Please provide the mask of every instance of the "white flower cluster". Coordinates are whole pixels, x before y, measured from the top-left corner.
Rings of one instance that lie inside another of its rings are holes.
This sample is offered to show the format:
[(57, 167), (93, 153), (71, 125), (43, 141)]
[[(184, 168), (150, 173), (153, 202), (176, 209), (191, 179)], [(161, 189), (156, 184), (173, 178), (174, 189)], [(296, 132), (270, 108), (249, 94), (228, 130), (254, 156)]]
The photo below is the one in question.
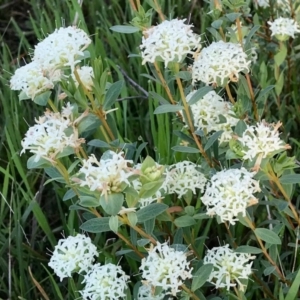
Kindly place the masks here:
[(238, 141), (245, 147), (242, 151), (244, 160), (248, 159), (252, 161), (257, 157), (266, 158), (271, 155), (275, 151), (287, 149), (290, 147), (287, 145), (280, 139), (278, 130), (281, 125), (280, 121), (276, 124), (269, 124), (263, 121), (253, 126), (247, 126), (247, 129), (243, 133), (242, 137), (238, 137)]
[(64, 239), (60, 239), (56, 246), (49, 263), (48, 264), (54, 271), (57, 276), (59, 276), (62, 282), (63, 278), (70, 277), (73, 272), (79, 272), (77, 273), (87, 272), (91, 266), (94, 261), (94, 257), (99, 255), (96, 246), (93, 245), (90, 238), (85, 236), (86, 235), (78, 234), (75, 236), (70, 236)]
[(153, 287), (161, 287), (166, 294), (170, 294), (174, 296), (179, 292), (179, 288), (183, 283), (183, 281), (189, 278), (192, 278), (192, 267), (191, 269), (187, 260), (187, 256), (184, 252), (176, 250), (168, 246), (167, 242), (163, 243), (162, 244), (158, 242), (156, 246), (151, 245), (151, 247), (148, 251), (148, 256), (142, 259), (140, 269), (142, 273), (142, 276), (145, 280), (144, 284)]
[[(195, 195), (198, 188), (202, 193), (204, 190), (204, 188), (207, 181), (205, 177), (201, 172), (197, 170), (197, 165), (189, 161), (183, 161), (178, 163), (168, 166), (163, 174), (165, 176), (165, 180), (160, 188), (152, 197), (148, 198), (141, 198), (139, 201), (141, 207), (144, 207), (155, 201), (162, 198), (167, 194), (177, 194), (179, 198), (183, 197), (188, 191), (192, 191)], [(134, 180), (133, 179), (132, 184), (135, 190), (139, 192), (142, 186), (142, 184), (138, 178)], [(141, 165), (136, 165), (134, 168), (139, 171)], [(156, 167), (159, 167), (158, 163)]]
[(87, 34), (82, 29), (72, 26), (67, 27), (62, 27), (56, 30), (35, 46), (34, 54), (32, 59), (40, 64), (42, 68), (47, 70), (52, 69), (57, 69), (65, 67), (70, 67), (73, 71), (76, 64), (80, 61), (80, 57), (84, 56), (83, 52), (88, 46), (91, 42), (91, 40)]
[(172, 21), (165, 20), (160, 24), (144, 31), (144, 36), (142, 40), (142, 44), (140, 45), (142, 57), (143, 59), (142, 64), (145, 64), (147, 62), (153, 63), (157, 60), (162, 60), (165, 64), (166, 68), (169, 62), (181, 62), (186, 55), (192, 53), (193, 49), (200, 47), (200, 43), (201, 37), (193, 33), (191, 29), (192, 25), (188, 25), (184, 23), (186, 19), (181, 20), (177, 19), (170, 20)]
[(72, 119), (72, 106), (68, 103), (63, 109), (61, 113), (56, 113), (46, 110), (45, 114), (36, 121), (37, 124), (29, 128), (24, 138), (21, 143), (23, 148), (21, 154), (27, 150), (36, 155), (35, 160), (36, 162), (42, 157), (50, 161), (53, 161), (57, 154), (61, 153), (67, 147), (73, 147), (76, 151), (85, 140), (78, 137), (78, 131)]
[(84, 289), (80, 292), (84, 300), (98, 300), (121, 299), (125, 299), (126, 295), (127, 283), (129, 278), (121, 268), (121, 267), (110, 263), (105, 265), (101, 265), (98, 263), (93, 266), (92, 268), (84, 277), (83, 283), (85, 283)]
[(117, 153), (110, 151), (105, 152), (106, 157), (102, 157), (100, 161), (92, 154), (87, 160), (83, 160), (83, 164), (78, 173), (83, 175), (85, 178), (79, 181), (80, 186), (88, 186), (91, 191), (99, 190), (103, 196), (112, 192), (117, 193), (122, 191), (126, 186), (130, 184), (127, 178), (133, 174), (131, 170), (127, 165), (134, 163), (130, 160), (126, 160), (123, 156), (123, 152)]
[(44, 92), (53, 88), (55, 82), (60, 80), (60, 70), (49, 70), (49, 72), (45, 72), (40, 65), (35, 62), (31, 62), (23, 66), (16, 70), (15, 74), (11, 77), (10, 84), (10, 88), (13, 90), (19, 90), (23, 91), (25, 97), (33, 99), (39, 94)]
[(300, 33), (300, 29), (299, 25), (294, 19), (288, 18), (279, 17), (272, 22), (273, 21), (268, 21), (269, 26), (270, 24), (270, 29), (272, 32), (271, 36), (275, 36), (278, 40), (282, 41), (286, 40), (290, 37), (295, 38), (295, 33)]
[(201, 81), (207, 84), (212, 84), (221, 85), (226, 84), (228, 80), (230, 81), (237, 82), (239, 77), (239, 72), (248, 72), (251, 62), (248, 58), (247, 54), (243, 50), (240, 44), (237, 44), (229, 42), (218, 41), (213, 43), (207, 47), (202, 49), (201, 53), (196, 57), (194, 63), (192, 67), (192, 74), (193, 84), (197, 81)]
[(220, 217), (221, 222), (229, 221), (233, 226), (237, 220), (237, 216), (240, 212), (244, 217), (246, 214), (246, 208), (257, 203), (258, 201), (253, 194), (260, 191), (259, 182), (253, 179), (255, 172), (249, 172), (244, 168), (239, 169), (233, 169), (223, 170), (213, 175), (210, 181), (207, 185), (205, 193), (201, 201), (206, 205), (207, 209), (206, 214), (212, 216), (216, 215)]
[(254, 263), (249, 261), (256, 257), (245, 253), (237, 253), (230, 249), (228, 243), (227, 245), (213, 248), (207, 251), (206, 255), (203, 261), (204, 264), (213, 264), (213, 269), (208, 280), (210, 282), (216, 286), (216, 288), (225, 288), (229, 291), (231, 287), (235, 287), (238, 283), (239, 290), (244, 291), (245, 287), (242, 283), (241, 279), (247, 280), (252, 271), (251, 272), (252, 263)]
[(32, 58), (32, 62), (16, 70), (10, 81), (10, 86), (12, 90), (18, 90), (22, 91), (24, 95), (22, 98), (30, 98), (33, 100), (38, 95), (46, 91), (53, 89), (56, 82), (60, 81), (63, 75), (63, 68), (70, 67), (73, 72), (76, 65), (84, 55), (83, 51), (91, 42), (91, 41), (87, 34), (82, 30), (78, 28), (69, 26), (69, 27), (56, 29), (53, 33), (49, 35), (42, 41), (36, 45)]
[[(94, 74), (93, 68), (88, 66), (82, 66), (81, 68), (77, 68), (76, 70), (80, 79), (81, 82), (88, 91), (92, 90)], [(73, 79), (77, 87), (78, 87), (79, 84), (73, 72), (72, 77)]]
[[(232, 127), (235, 127), (239, 120), (238, 118), (234, 117), (235, 115), (232, 104), (223, 100), (215, 91), (209, 91), (204, 97), (200, 99), (195, 103), (190, 106), (193, 115), (194, 125), (197, 130), (202, 130), (205, 134), (209, 134), (215, 131), (224, 131), (219, 139), (220, 143), (224, 142), (228, 142), (232, 137)], [(186, 99), (189, 101), (196, 92), (195, 90), (187, 95)], [(226, 118), (226, 122), (222, 122), (220, 119), (220, 115)]]
[(195, 164), (191, 162), (187, 161), (184, 161), (171, 165), (167, 171), (167, 176), (166, 180), (167, 184), (168, 192), (170, 194), (176, 193), (180, 199), (182, 197), (190, 190), (196, 195), (196, 189), (200, 189), (201, 193), (204, 191), (204, 187), (207, 181), (204, 175), (199, 171), (197, 169)]
[[(295, 4), (297, 1), (290, 2), (289, 0), (276, 0), (273, 2), (275, 6), (275, 9), (280, 10), (283, 12), (288, 13), (292, 12), (291, 11), (291, 5), (289, 4)], [(270, 0), (254, 0), (256, 1), (258, 6), (264, 8), (270, 7)]]

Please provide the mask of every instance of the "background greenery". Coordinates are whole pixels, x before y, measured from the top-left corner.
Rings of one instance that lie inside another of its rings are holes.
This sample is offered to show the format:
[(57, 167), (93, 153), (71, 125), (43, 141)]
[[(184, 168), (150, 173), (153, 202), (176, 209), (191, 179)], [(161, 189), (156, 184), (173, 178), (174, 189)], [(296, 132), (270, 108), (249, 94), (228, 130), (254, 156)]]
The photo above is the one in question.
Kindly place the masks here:
[[(49, 249), (53, 249), (61, 235), (62, 230), (67, 235), (74, 230), (78, 231), (80, 223), (76, 212), (69, 213), (68, 204), (61, 201), (64, 191), (55, 182), (44, 186), (47, 176), (42, 170), (27, 170), (26, 163), (28, 156), (19, 154), (21, 147), (20, 142), (28, 127), (43, 109), (28, 100), (19, 103), (17, 94), (9, 89), (9, 78), (16, 68), (28, 61), (33, 45), (47, 33), (51, 33), (56, 27), (71, 25), (78, 15), (78, 25), (92, 35), (95, 44), (90, 49), (92, 56), (96, 57), (100, 55), (110, 69), (113, 80), (125, 79), (127, 87), (122, 93), (116, 118), (121, 135), (128, 141), (136, 141), (137, 137), (148, 144), (144, 151), (163, 164), (170, 164), (179, 159), (183, 159), (185, 154), (172, 152), (171, 148), (178, 143), (178, 137), (172, 133), (176, 126), (170, 114), (152, 115), (158, 101), (149, 96), (149, 91), (164, 95), (162, 86), (148, 79), (152, 71), (149, 67), (141, 66), (140, 59), (135, 57), (128, 58), (128, 54), (138, 54), (141, 34), (126, 35), (113, 32), (109, 29), (112, 25), (123, 24), (133, 19), (128, 1), (121, 0), (85, 1), (81, 9), (76, 0), (34, 0), (22, 1), (0, 0), (0, 43), (1, 47), (0, 62), (0, 189), (0, 299), (75, 299), (78, 295), (69, 280), (69, 286), (56, 284), (57, 278), (53, 277), (46, 268), (49, 258)], [(289, 75), (289, 84), (284, 86), (283, 98), (270, 97), (263, 116), (270, 122), (280, 119), (283, 123), (283, 136), (292, 146), (291, 155), (299, 155), (299, 134), (300, 110), (298, 65), (294, 60)], [(197, 33), (204, 33), (206, 27), (210, 25), (207, 15), (203, 13), (204, 1), (161, 0), (162, 10), (167, 17), (191, 18)], [(111, 232), (108, 236), (101, 235), (94, 237), (103, 250), (102, 255), (109, 256), (114, 259), (114, 254), (118, 249), (118, 244), (113, 240), (114, 236)], [(206, 244), (211, 246), (218, 245), (217, 238), (220, 228), (212, 226), (212, 220), (204, 220), (202, 226), (202, 236), (206, 237), (209, 230), (210, 236)], [(272, 44), (268, 44), (268, 52), (259, 59), (262, 61), (272, 58)], [(297, 192), (293, 203), (299, 207), (299, 200)], [(263, 210), (259, 222), (263, 222), (266, 216)], [(255, 297), (256, 290), (252, 292), (253, 299), (260, 299)], [(295, 58), (300, 55), (295, 47)], [(130, 269), (137, 270), (133, 262)], [(112, 243), (106, 244), (108, 238), (112, 239)], [(236, 233), (241, 229), (237, 224)], [(244, 235), (240, 230), (240, 240)], [(159, 21), (154, 19), (152, 25)]]

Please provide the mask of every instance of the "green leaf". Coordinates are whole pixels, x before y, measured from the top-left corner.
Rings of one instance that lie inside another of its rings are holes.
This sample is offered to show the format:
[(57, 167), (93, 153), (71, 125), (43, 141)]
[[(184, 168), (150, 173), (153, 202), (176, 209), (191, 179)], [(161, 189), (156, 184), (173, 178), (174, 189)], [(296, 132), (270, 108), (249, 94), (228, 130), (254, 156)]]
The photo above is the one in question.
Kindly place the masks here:
[(80, 122), (78, 126), (78, 131), (80, 135), (82, 133), (89, 130), (93, 130), (97, 128), (101, 125), (101, 123), (98, 117), (93, 114), (90, 113), (87, 117), (83, 118)]
[(172, 112), (176, 112), (180, 110), (184, 109), (184, 107), (179, 105), (165, 104), (159, 106), (155, 109), (154, 114), (159, 114)]
[(182, 216), (174, 220), (174, 224), (178, 227), (188, 227), (193, 225), (197, 223), (196, 222), (194, 218), (188, 215), (184, 215), (186, 216)]
[(208, 280), (211, 273), (213, 269), (213, 264), (205, 264), (197, 270), (197, 272), (193, 275), (193, 279), (191, 289), (194, 292), (204, 285), (207, 280)]
[(274, 60), (277, 66), (279, 66), (285, 61), (287, 54), (287, 47), (283, 44), (285, 43), (281, 43), (280, 45), (280, 49), (278, 53), (274, 56)]
[(43, 158), (39, 158), (36, 162), (37, 155), (34, 155), (30, 157), (27, 162), (27, 167), (28, 169), (41, 168), (45, 168), (51, 166), (51, 163), (47, 160)]
[(99, 200), (92, 196), (81, 196), (79, 197), (80, 201), (79, 204), (84, 207), (96, 207), (100, 205)]
[(154, 218), (159, 215), (163, 212), (168, 208), (168, 205), (161, 203), (153, 203), (155, 204), (151, 204), (141, 209), (136, 213), (138, 220), (139, 223), (142, 223), (153, 218)]
[(156, 180), (158, 181), (151, 182), (144, 184), (143, 185), (139, 193), (139, 197), (142, 198), (148, 198), (152, 196), (159, 190), (162, 185), (164, 181), (164, 179), (160, 179), (162, 180)]
[(175, 146), (171, 148), (173, 149), (172, 150), (176, 152), (191, 153), (199, 153), (199, 149), (191, 147), (185, 146)]
[(219, 19), (211, 23), (211, 26), (216, 29), (219, 29), (223, 23), (223, 20), (221, 19)]
[(209, 139), (205, 145), (204, 151), (208, 150), (218, 139), (222, 134), (225, 131), (220, 130), (222, 131), (218, 131), (213, 134)]
[(75, 153), (74, 148), (69, 146), (67, 147), (65, 147), (62, 152), (58, 153), (56, 156), (56, 158), (64, 158), (62, 157), (70, 156), (70, 155)]
[(129, 212), (128, 214), (127, 212), (127, 217), (129, 221), (131, 226), (135, 226), (137, 224), (138, 220), (136, 213), (137, 212)]
[(111, 230), (112, 231), (116, 233), (118, 232), (119, 223), (118, 216), (111, 216), (109, 219), (109, 226)]
[(89, 146), (97, 147), (98, 148), (110, 148), (110, 145), (107, 143), (98, 139), (94, 139), (89, 142), (88, 143)]
[(40, 94), (36, 96), (33, 100), (35, 103), (41, 106), (46, 106), (50, 97), (50, 96), (52, 92), (51, 91), (47, 91), (45, 92)]
[(182, 71), (178, 72), (176, 75), (175, 73), (175, 77), (180, 78), (185, 81), (190, 81), (192, 79), (192, 75), (190, 71)]
[(105, 98), (103, 108), (105, 110), (107, 110), (113, 106), (121, 92), (122, 89), (124, 85), (124, 83), (123, 79), (112, 84), (111, 85), (108, 90), (105, 96)]
[(236, 251), (234, 252), (243, 253), (258, 254), (262, 253), (262, 250), (261, 249), (256, 247), (250, 246), (244, 245), (246, 246), (240, 246), (234, 250)]
[(276, 269), (274, 266), (270, 266), (270, 267), (265, 268), (264, 272), (263, 272), (265, 276), (268, 276), (273, 273)]
[(257, 98), (256, 99), (257, 102), (264, 100), (264, 97), (267, 97), (268, 95), (275, 86), (276, 85), (273, 85), (269, 86), (261, 90)]
[(254, 230), (255, 235), (262, 240), (273, 245), (274, 244), (280, 244), (282, 243), (281, 240), (278, 235), (274, 232), (268, 229), (262, 228), (258, 228)]
[(283, 70), (280, 74), (280, 75), (277, 81), (276, 80), (275, 89), (276, 94), (278, 97), (281, 93), (283, 88), (284, 82), (284, 72)]
[(233, 22), (243, 14), (240, 13), (229, 13), (225, 15), (227, 17), (229, 21)]
[(100, 198), (100, 204), (107, 214), (112, 215), (117, 215), (121, 209), (124, 201), (124, 195), (121, 193), (114, 193), (106, 195), (101, 195)]
[(299, 291), (300, 283), (300, 269), (299, 269), (295, 279), (294, 280), (285, 298), (285, 300), (295, 300), (297, 299), (297, 295)]
[(76, 194), (73, 189), (69, 189), (65, 194), (63, 197), (63, 201), (66, 201), (76, 196)]
[(87, 221), (83, 223), (80, 227), (80, 229), (81, 229), (88, 232), (95, 233), (107, 232), (110, 231), (109, 220), (111, 218), (107, 217), (102, 217), (104, 218), (94, 218)]
[(239, 120), (236, 126), (235, 127), (234, 131), (240, 138), (243, 134), (243, 132), (247, 129), (247, 125), (246, 124), (243, 120)]
[(199, 101), (209, 92), (213, 90), (214, 89), (210, 86), (206, 86), (204, 87), (203, 87), (199, 89), (193, 94), (191, 98), (188, 102), (189, 105), (191, 105)]
[(283, 184), (299, 184), (300, 182), (300, 174), (288, 174), (286, 175), (282, 175), (284, 176), (280, 177), (280, 182)]
[(161, 95), (155, 92), (151, 91), (149, 92), (149, 96), (150, 96), (155, 100), (159, 101), (159, 102), (161, 105), (165, 104), (169, 104), (169, 101), (161, 96)]
[(111, 30), (115, 32), (121, 33), (128, 34), (134, 33), (139, 31), (139, 28), (133, 26), (127, 25), (117, 25), (110, 27), (110, 31)]
[(31, 98), (27, 96), (27, 95), (24, 91), (20, 91), (22, 92), (18, 95), (19, 101), (31, 99)]

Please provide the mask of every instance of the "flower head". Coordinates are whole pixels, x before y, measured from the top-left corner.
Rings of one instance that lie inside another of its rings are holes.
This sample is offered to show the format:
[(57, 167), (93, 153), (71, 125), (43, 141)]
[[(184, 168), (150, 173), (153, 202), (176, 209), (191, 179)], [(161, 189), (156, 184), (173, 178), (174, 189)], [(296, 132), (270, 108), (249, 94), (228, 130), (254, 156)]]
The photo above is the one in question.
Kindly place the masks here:
[(242, 137), (237, 138), (244, 148), (242, 151), (244, 160), (248, 159), (252, 161), (257, 157), (266, 158), (271, 156), (276, 151), (284, 150), (290, 148), (280, 139), (278, 130), (281, 125), (280, 121), (276, 124), (269, 124), (263, 121), (254, 126), (247, 126), (247, 129), (243, 133)]
[(49, 71), (47, 72), (43, 70), (39, 64), (35, 62), (31, 62), (17, 69), (14, 74), (11, 78), (10, 83), (10, 88), (13, 90), (18, 90), (23, 92), (26, 97), (33, 99), (38, 95), (46, 91), (53, 89), (55, 81), (60, 80), (60, 71)]
[(204, 187), (207, 181), (205, 177), (201, 172), (197, 170), (197, 166), (193, 163), (188, 161), (183, 161), (172, 165), (168, 168), (166, 181), (167, 185), (168, 193), (171, 194), (176, 193), (178, 196), (180, 198), (186, 194), (190, 189), (196, 195), (196, 189), (200, 189), (202, 193), (204, 191)]
[(100, 161), (92, 154), (87, 160), (83, 160), (83, 164), (79, 172), (84, 178), (80, 182), (80, 186), (87, 186), (92, 191), (99, 190), (103, 196), (109, 193), (117, 193), (122, 191), (129, 183), (128, 178), (132, 175), (131, 168), (128, 167), (128, 164), (134, 163), (130, 160), (126, 160), (123, 156), (123, 152), (117, 153), (111, 151), (107, 151), (105, 155), (103, 155)]
[(86, 49), (91, 42), (91, 40), (87, 34), (81, 29), (74, 27), (71, 26), (67, 27), (62, 27), (56, 30), (52, 33), (48, 35), (45, 39), (36, 45), (34, 51), (33, 60), (37, 62), (42, 65), (43, 69), (53, 69), (62, 68), (66, 66), (70, 67), (72, 71), (76, 64), (80, 61), (80, 57), (84, 55), (83, 51)]
[(283, 41), (287, 40), (290, 37), (294, 38), (296, 33), (300, 33), (300, 29), (299, 25), (294, 19), (288, 18), (279, 17), (272, 22), (273, 21), (268, 21), (269, 26), (270, 24), (270, 29), (272, 32), (271, 36), (275, 36), (278, 40)]
[[(80, 79), (80, 80), (84, 86), (87, 90), (92, 90), (94, 74), (93, 68), (88, 66), (82, 66), (81, 68), (77, 68), (76, 70)], [(78, 83), (74, 74), (72, 74), (72, 77), (76, 85), (78, 86)]]
[(213, 249), (207, 251), (206, 255), (203, 261), (204, 264), (213, 264), (213, 269), (208, 280), (210, 282), (216, 286), (216, 288), (222, 288), (226, 287), (229, 292), (230, 287), (234, 287), (238, 284), (240, 290), (244, 291), (244, 286), (241, 281), (241, 279), (248, 279), (249, 275), (253, 272), (251, 270), (252, 262), (249, 261), (256, 257), (245, 253), (237, 253), (230, 249), (228, 243), (227, 245), (218, 247), (214, 247)]
[(202, 198), (202, 202), (207, 206), (207, 215), (216, 215), (220, 217), (221, 222), (227, 221), (234, 225), (237, 220), (237, 216), (240, 212), (244, 217), (246, 214), (246, 208), (257, 203), (257, 198), (255, 198), (253, 194), (260, 191), (259, 182), (252, 178), (255, 173), (248, 172), (245, 168), (233, 169), (223, 170), (213, 175), (206, 188), (205, 194)]
[[(200, 99), (195, 103), (190, 105), (191, 110), (193, 115), (194, 125), (197, 130), (202, 130), (205, 134), (209, 134), (213, 132), (220, 131), (224, 131), (219, 139), (220, 143), (224, 142), (228, 142), (232, 137), (232, 127), (236, 126), (239, 120), (238, 118), (234, 117), (235, 115), (232, 104), (223, 100), (215, 91), (209, 91), (204, 97)], [(188, 102), (196, 92), (195, 90), (186, 96)], [(225, 122), (220, 120), (220, 116), (224, 116), (226, 120)]]
[(149, 62), (153, 63), (157, 60), (161, 60), (164, 61), (166, 68), (169, 62), (181, 62), (187, 54), (192, 53), (192, 49), (199, 47), (201, 38), (197, 35), (193, 33), (191, 29), (192, 25), (188, 25), (184, 23), (186, 19), (181, 20), (177, 19), (170, 20), (172, 21), (165, 20), (160, 24), (144, 31), (144, 36), (142, 40), (142, 44), (140, 46), (142, 54), (143, 59), (142, 64)]
[(121, 268), (121, 267), (110, 263), (105, 265), (101, 265), (97, 262), (92, 268), (84, 277), (83, 283), (85, 283), (85, 288), (80, 292), (84, 300), (100, 300), (121, 299), (125, 299), (126, 295), (127, 283), (129, 278)]
[(86, 235), (78, 234), (75, 236), (70, 236), (64, 239), (60, 239), (56, 246), (48, 265), (53, 269), (57, 276), (59, 276), (62, 282), (63, 278), (70, 277), (73, 272), (79, 272), (77, 273), (87, 272), (92, 265), (94, 261), (94, 256), (98, 256), (97, 248), (92, 243), (90, 238), (85, 236)]
[(201, 53), (197, 56), (192, 67), (192, 72), (193, 84), (197, 81), (201, 81), (207, 84), (214, 84), (221, 85), (225, 84), (229, 81), (227, 80), (235, 82), (238, 81), (240, 71), (241, 72), (248, 72), (251, 62), (248, 58), (246, 53), (243, 50), (240, 44), (235, 44), (235, 43), (219, 41), (220, 42), (214, 42), (207, 47), (202, 49)]
[(158, 242), (156, 246), (151, 245), (151, 247), (148, 251), (148, 256), (142, 259), (140, 269), (142, 273), (142, 276), (145, 280), (145, 284), (150, 285), (155, 288), (156, 287), (162, 287), (166, 294), (171, 294), (174, 296), (179, 292), (179, 288), (187, 278), (192, 278), (192, 271), (187, 260), (187, 256), (184, 252), (176, 250), (168, 246), (167, 242), (162, 244)]
[(45, 114), (36, 121), (36, 125), (30, 127), (21, 143), (23, 148), (21, 154), (28, 150), (36, 155), (35, 161), (38, 161), (42, 157), (50, 161), (51, 161), (55, 158), (57, 154), (61, 153), (66, 147), (70, 147), (76, 150), (85, 140), (78, 137), (78, 131), (72, 119), (72, 106), (68, 103), (66, 107), (64, 107), (61, 113), (56, 113), (46, 110)]

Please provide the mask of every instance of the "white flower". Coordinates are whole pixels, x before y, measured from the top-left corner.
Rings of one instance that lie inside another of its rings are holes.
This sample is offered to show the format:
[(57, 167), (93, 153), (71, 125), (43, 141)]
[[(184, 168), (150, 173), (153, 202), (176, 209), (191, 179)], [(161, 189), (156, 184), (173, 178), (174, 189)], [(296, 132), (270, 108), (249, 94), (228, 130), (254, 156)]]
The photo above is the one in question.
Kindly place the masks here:
[(16, 70), (14, 75), (11, 77), (10, 84), (10, 88), (13, 90), (19, 90), (23, 92), (29, 98), (34, 99), (38, 95), (48, 90), (52, 90), (54, 86), (54, 82), (60, 79), (60, 71), (51, 71), (47, 72), (43, 71), (40, 65), (34, 61), (23, 66)]
[(280, 139), (278, 130), (281, 125), (280, 121), (276, 124), (269, 124), (263, 121), (254, 126), (247, 126), (247, 129), (243, 133), (242, 137), (237, 137), (238, 141), (245, 147), (242, 151), (244, 160), (248, 159), (252, 161), (258, 156), (261, 158), (266, 158), (272, 156), (273, 152), (288, 149), (290, 145), (287, 145)]
[(258, 7), (259, 6), (263, 8), (266, 8), (270, 6), (269, 1), (270, 0), (257, 0)]
[(165, 295), (164, 293), (160, 293), (159, 295), (154, 295), (152, 294), (156, 291), (154, 290), (153, 292), (151, 286), (144, 284), (140, 286), (138, 292), (137, 300), (163, 300)]
[(201, 172), (197, 170), (197, 166), (193, 163), (188, 161), (183, 161), (172, 165), (168, 168), (166, 181), (167, 185), (168, 192), (169, 194), (176, 193), (180, 199), (182, 197), (190, 190), (196, 195), (196, 189), (200, 189), (202, 193), (204, 191), (204, 187), (207, 181), (205, 177)]
[(207, 84), (214, 84), (221, 85), (226, 84), (228, 80), (230, 81), (237, 82), (239, 77), (239, 72), (248, 72), (251, 62), (248, 58), (246, 53), (243, 50), (240, 44), (231, 43), (231, 42), (226, 43), (222, 41), (213, 42), (213, 43), (207, 47), (202, 49), (201, 53), (197, 56), (192, 67), (192, 72), (193, 84), (197, 81), (201, 81)]
[[(236, 126), (239, 120), (238, 118), (234, 117), (235, 115), (232, 104), (223, 100), (215, 91), (209, 91), (204, 97), (200, 99), (195, 103), (190, 106), (193, 115), (194, 125), (197, 130), (202, 130), (205, 134), (209, 134), (215, 131), (224, 131), (219, 139), (220, 143), (224, 142), (228, 142), (232, 137), (232, 127)], [(189, 101), (196, 92), (195, 90), (187, 95), (186, 99)], [(220, 116), (226, 117), (226, 122), (220, 120)]]
[(201, 201), (207, 206), (207, 212), (206, 214), (211, 216), (216, 215), (220, 217), (221, 222), (229, 221), (233, 226), (237, 220), (237, 216), (240, 212), (244, 217), (246, 214), (246, 208), (257, 203), (258, 201), (253, 194), (260, 191), (259, 182), (252, 178), (255, 174), (255, 172), (249, 172), (244, 168), (239, 169), (233, 169), (223, 170), (213, 175), (210, 181), (207, 185), (205, 193)]
[(125, 299), (126, 295), (127, 283), (129, 278), (121, 268), (121, 267), (110, 263), (105, 265), (101, 265), (98, 263), (93, 266), (93, 267), (84, 277), (85, 288), (80, 292), (84, 300), (100, 300), (121, 299)]
[(80, 186), (88, 186), (91, 191), (99, 190), (103, 196), (110, 193), (117, 193), (121, 192), (130, 183), (128, 179), (132, 174), (131, 169), (127, 165), (134, 163), (130, 160), (126, 160), (123, 156), (123, 152), (117, 153), (111, 151), (107, 151), (100, 161), (92, 154), (87, 160), (83, 160), (82, 168), (79, 170), (79, 174), (82, 174), (85, 178), (79, 181)]
[(73, 147), (75, 150), (79, 148), (80, 144), (85, 142), (85, 140), (78, 137), (78, 129), (74, 125), (72, 119), (72, 108), (69, 103), (64, 107), (61, 113), (56, 113), (46, 110), (45, 114), (36, 121), (37, 124), (29, 128), (24, 138), (21, 143), (23, 148), (21, 154), (28, 150), (36, 155), (35, 161), (38, 161), (42, 157), (51, 161), (67, 147)]
[(141, 265), (139, 269), (141, 270), (142, 276), (145, 280), (145, 284), (150, 285), (154, 288), (157, 287), (162, 287), (166, 294), (172, 294), (174, 297), (180, 291), (179, 288), (183, 283), (183, 281), (189, 278), (192, 278), (192, 268), (190, 268), (186, 253), (174, 249), (168, 246), (167, 242), (162, 244), (158, 242), (156, 246), (151, 245), (151, 247), (148, 251), (148, 256), (142, 259)]
[(57, 276), (59, 276), (62, 282), (63, 278), (70, 277), (73, 272), (79, 272), (77, 273), (87, 272), (92, 265), (94, 261), (94, 256), (98, 256), (97, 248), (92, 243), (90, 238), (85, 236), (86, 235), (78, 234), (75, 236), (70, 236), (64, 239), (60, 239), (56, 246), (49, 263), (48, 264), (54, 271)]
[(142, 40), (142, 44), (140, 46), (143, 60), (141, 64), (145, 64), (147, 62), (153, 63), (157, 60), (162, 60), (165, 64), (166, 68), (169, 62), (180, 62), (184, 59), (187, 54), (191, 53), (194, 48), (200, 47), (200, 43), (201, 37), (193, 33), (191, 29), (192, 25), (188, 25), (184, 23), (186, 19), (181, 20), (177, 19), (170, 20), (172, 21), (165, 20), (161, 24), (152, 27), (144, 31), (144, 36)]
[[(93, 68), (88, 66), (82, 66), (81, 68), (77, 68), (76, 70), (81, 81), (87, 90), (92, 90), (94, 74)], [(72, 74), (72, 77), (76, 85), (77, 87), (78, 85), (78, 83), (76, 78), (74, 74)]]
[(83, 51), (86, 49), (91, 42), (91, 40), (87, 34), (81, 29), (74, 27), (69, 26), (65, 28), (63, 27), (57, 29), (52, 33), (48, 35), (45, 39), (36, 45), (34, 51), (33, 60), (36, 61), (43, 66), (43, 69), (47, 69), (60, 68), (67, 66), (69, 66), (73, 71), (76, 64), (80, 61), (80, 57), (84, 55)]
[(300, 29), (299, 25), (294, 19), (288, 18), (279, 17), (272, 22), (273, 21), (268, 21), (269, 26), (270, 24), (270, 29), (272, 32), (271, 36), (275, 36), (278, 40), (282, 41), (286, 40), (290, 37), (294, 38), (296, 33), (300, 33)]
[(216, 286), (216, 288), (225, 288), (229, 291), (231, 287), (234, 287), (238, 284), (240, 290), (244, 292), (245, 286), (242, 284), (241, 279), (247, 280), (252, 271), (251, 272), (252, 263), (254, 263), (249, 261), (256, 257), (246, 253), (237, 253), (230, 249), (228, 243), (227, 245), (218, 247), (214, 247), (213, 249), (207, 251), (206, 255), (203, 261), (204, 264), (213, 264), (213, 269), (208, 280), (210, 282)]

